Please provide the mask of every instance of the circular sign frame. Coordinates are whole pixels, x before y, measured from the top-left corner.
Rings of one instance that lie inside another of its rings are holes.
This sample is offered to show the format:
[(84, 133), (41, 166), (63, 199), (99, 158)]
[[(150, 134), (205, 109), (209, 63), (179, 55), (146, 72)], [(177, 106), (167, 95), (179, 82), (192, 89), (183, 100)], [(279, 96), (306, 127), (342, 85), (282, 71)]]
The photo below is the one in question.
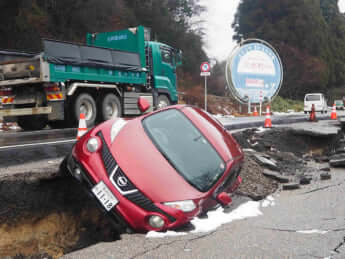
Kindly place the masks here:
[(211, 68), (209, 63), (207, 62), (203, 62), (200, 67), (201, 72), (210, 72), (210, 70)]
[[(240, 103), (253, 103), (268, 102), (272, 101), (279, 91), (282, 85), (283, 79), (283, 68), (281, 60), (276, 50), (268, 43), (259, 39), (247, 39), (236, 46), (230, 54), (227, 60), (225, 72), (227, 83), (232, 94)], [(263, 96), (263, 100), (260, 100), (261, 92)]]

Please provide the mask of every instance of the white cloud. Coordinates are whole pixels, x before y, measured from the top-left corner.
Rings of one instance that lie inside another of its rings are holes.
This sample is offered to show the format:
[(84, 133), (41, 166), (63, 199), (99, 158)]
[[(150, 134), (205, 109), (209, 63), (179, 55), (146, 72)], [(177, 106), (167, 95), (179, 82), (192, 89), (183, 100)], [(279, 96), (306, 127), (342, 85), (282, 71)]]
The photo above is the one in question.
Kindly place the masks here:
[(240, 0), (219, 0), (213, 1), (201, 0), (199, 4), (206, 6), (208, 10), (201, 18), (206, 21), (205, 28), (206, 26), (205, 46), (205, 50), (210, 57), (213, 57), (221, 61), (226, 59), (236, 44), (232, 39), (234, 33), (231, 27)]

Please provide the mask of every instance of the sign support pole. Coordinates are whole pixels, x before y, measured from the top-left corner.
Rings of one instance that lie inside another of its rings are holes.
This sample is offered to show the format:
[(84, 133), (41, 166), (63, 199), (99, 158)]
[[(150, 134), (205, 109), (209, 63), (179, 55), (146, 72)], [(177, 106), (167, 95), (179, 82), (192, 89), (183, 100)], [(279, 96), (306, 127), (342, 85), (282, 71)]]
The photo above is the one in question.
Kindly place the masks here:
[(205, 107), (206, 108), (204, 108), (206, 112), (207, 110), (207, 76), (203, 76), (205, 77), (205, 105), (204, 103)]
[(207, 76), (210, 76), (210, 68), (211, 68), (209, 63), (207, 62), (203, 62), (200, 67), (201, 72), (200, 75), (205, 77), (205, 97), (204, 106), (204, 110), (207, 111)]

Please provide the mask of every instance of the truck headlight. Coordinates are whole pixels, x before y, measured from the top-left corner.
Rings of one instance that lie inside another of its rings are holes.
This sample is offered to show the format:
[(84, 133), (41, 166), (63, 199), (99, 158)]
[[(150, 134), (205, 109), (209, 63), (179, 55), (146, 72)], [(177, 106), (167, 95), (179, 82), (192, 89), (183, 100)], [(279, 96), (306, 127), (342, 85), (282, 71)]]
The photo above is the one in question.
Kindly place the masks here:
[(112, 126), (111, 131), (111, 143), (113, 143), (114, 139), (115, 141), (115, 138), (121, 130), (127, 123), (127, 121), (126, 120), (119, 118), (121, 119), (117, 119)]
[(169, 202), (162, 203), (165, 205), (173, 208), (178, 209), (184, 212), (189, 212), (193, 211), (196, 207), (195, 203), (191, 200), (184, 200), (186, 201)]

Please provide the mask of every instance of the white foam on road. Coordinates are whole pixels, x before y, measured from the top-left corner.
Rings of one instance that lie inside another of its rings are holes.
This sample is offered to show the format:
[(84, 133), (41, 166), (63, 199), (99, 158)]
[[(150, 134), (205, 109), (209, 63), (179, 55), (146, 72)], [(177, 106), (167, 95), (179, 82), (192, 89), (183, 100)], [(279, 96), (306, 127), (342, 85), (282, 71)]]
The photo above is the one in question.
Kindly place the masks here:
[(310, 229), (312, 230), (304, 230), (296, 231), (297, 233), (306, 234), (323, 234), (321, 235), (328, 233), (328, 231), (315, 229)]
[(187, 232), (178, 232), (174, 231), (160, 232), (151, 231), (147, 233), (146, 238), (161, 238), (171, 236), (179, 236), (183, 235), (207, 232), (213, 231), (222, 225), (229, 223), (236, 220), (240, 220), (252, 217), (263, 215), (259, 208), (263, 206), (264, 203), (266, 207), (269, 206), (274, 206), (274, 199), (272, 196), (268, 196), (265, 200), (261, 201), (249, 201), (241, 205), (237, 208), (230, 212), (226, 212), (223, 208), (220, 207), (213, 211), (209, 211), (207, 214), (207, 218), (194, 218), (191, 222), (195, 229)]
[(267, 196), (266, 199), (261, 202), (261, 207), (267, 207), (274, 206), (275, 204), (274, 198), (270, 195), (271, 196)]

